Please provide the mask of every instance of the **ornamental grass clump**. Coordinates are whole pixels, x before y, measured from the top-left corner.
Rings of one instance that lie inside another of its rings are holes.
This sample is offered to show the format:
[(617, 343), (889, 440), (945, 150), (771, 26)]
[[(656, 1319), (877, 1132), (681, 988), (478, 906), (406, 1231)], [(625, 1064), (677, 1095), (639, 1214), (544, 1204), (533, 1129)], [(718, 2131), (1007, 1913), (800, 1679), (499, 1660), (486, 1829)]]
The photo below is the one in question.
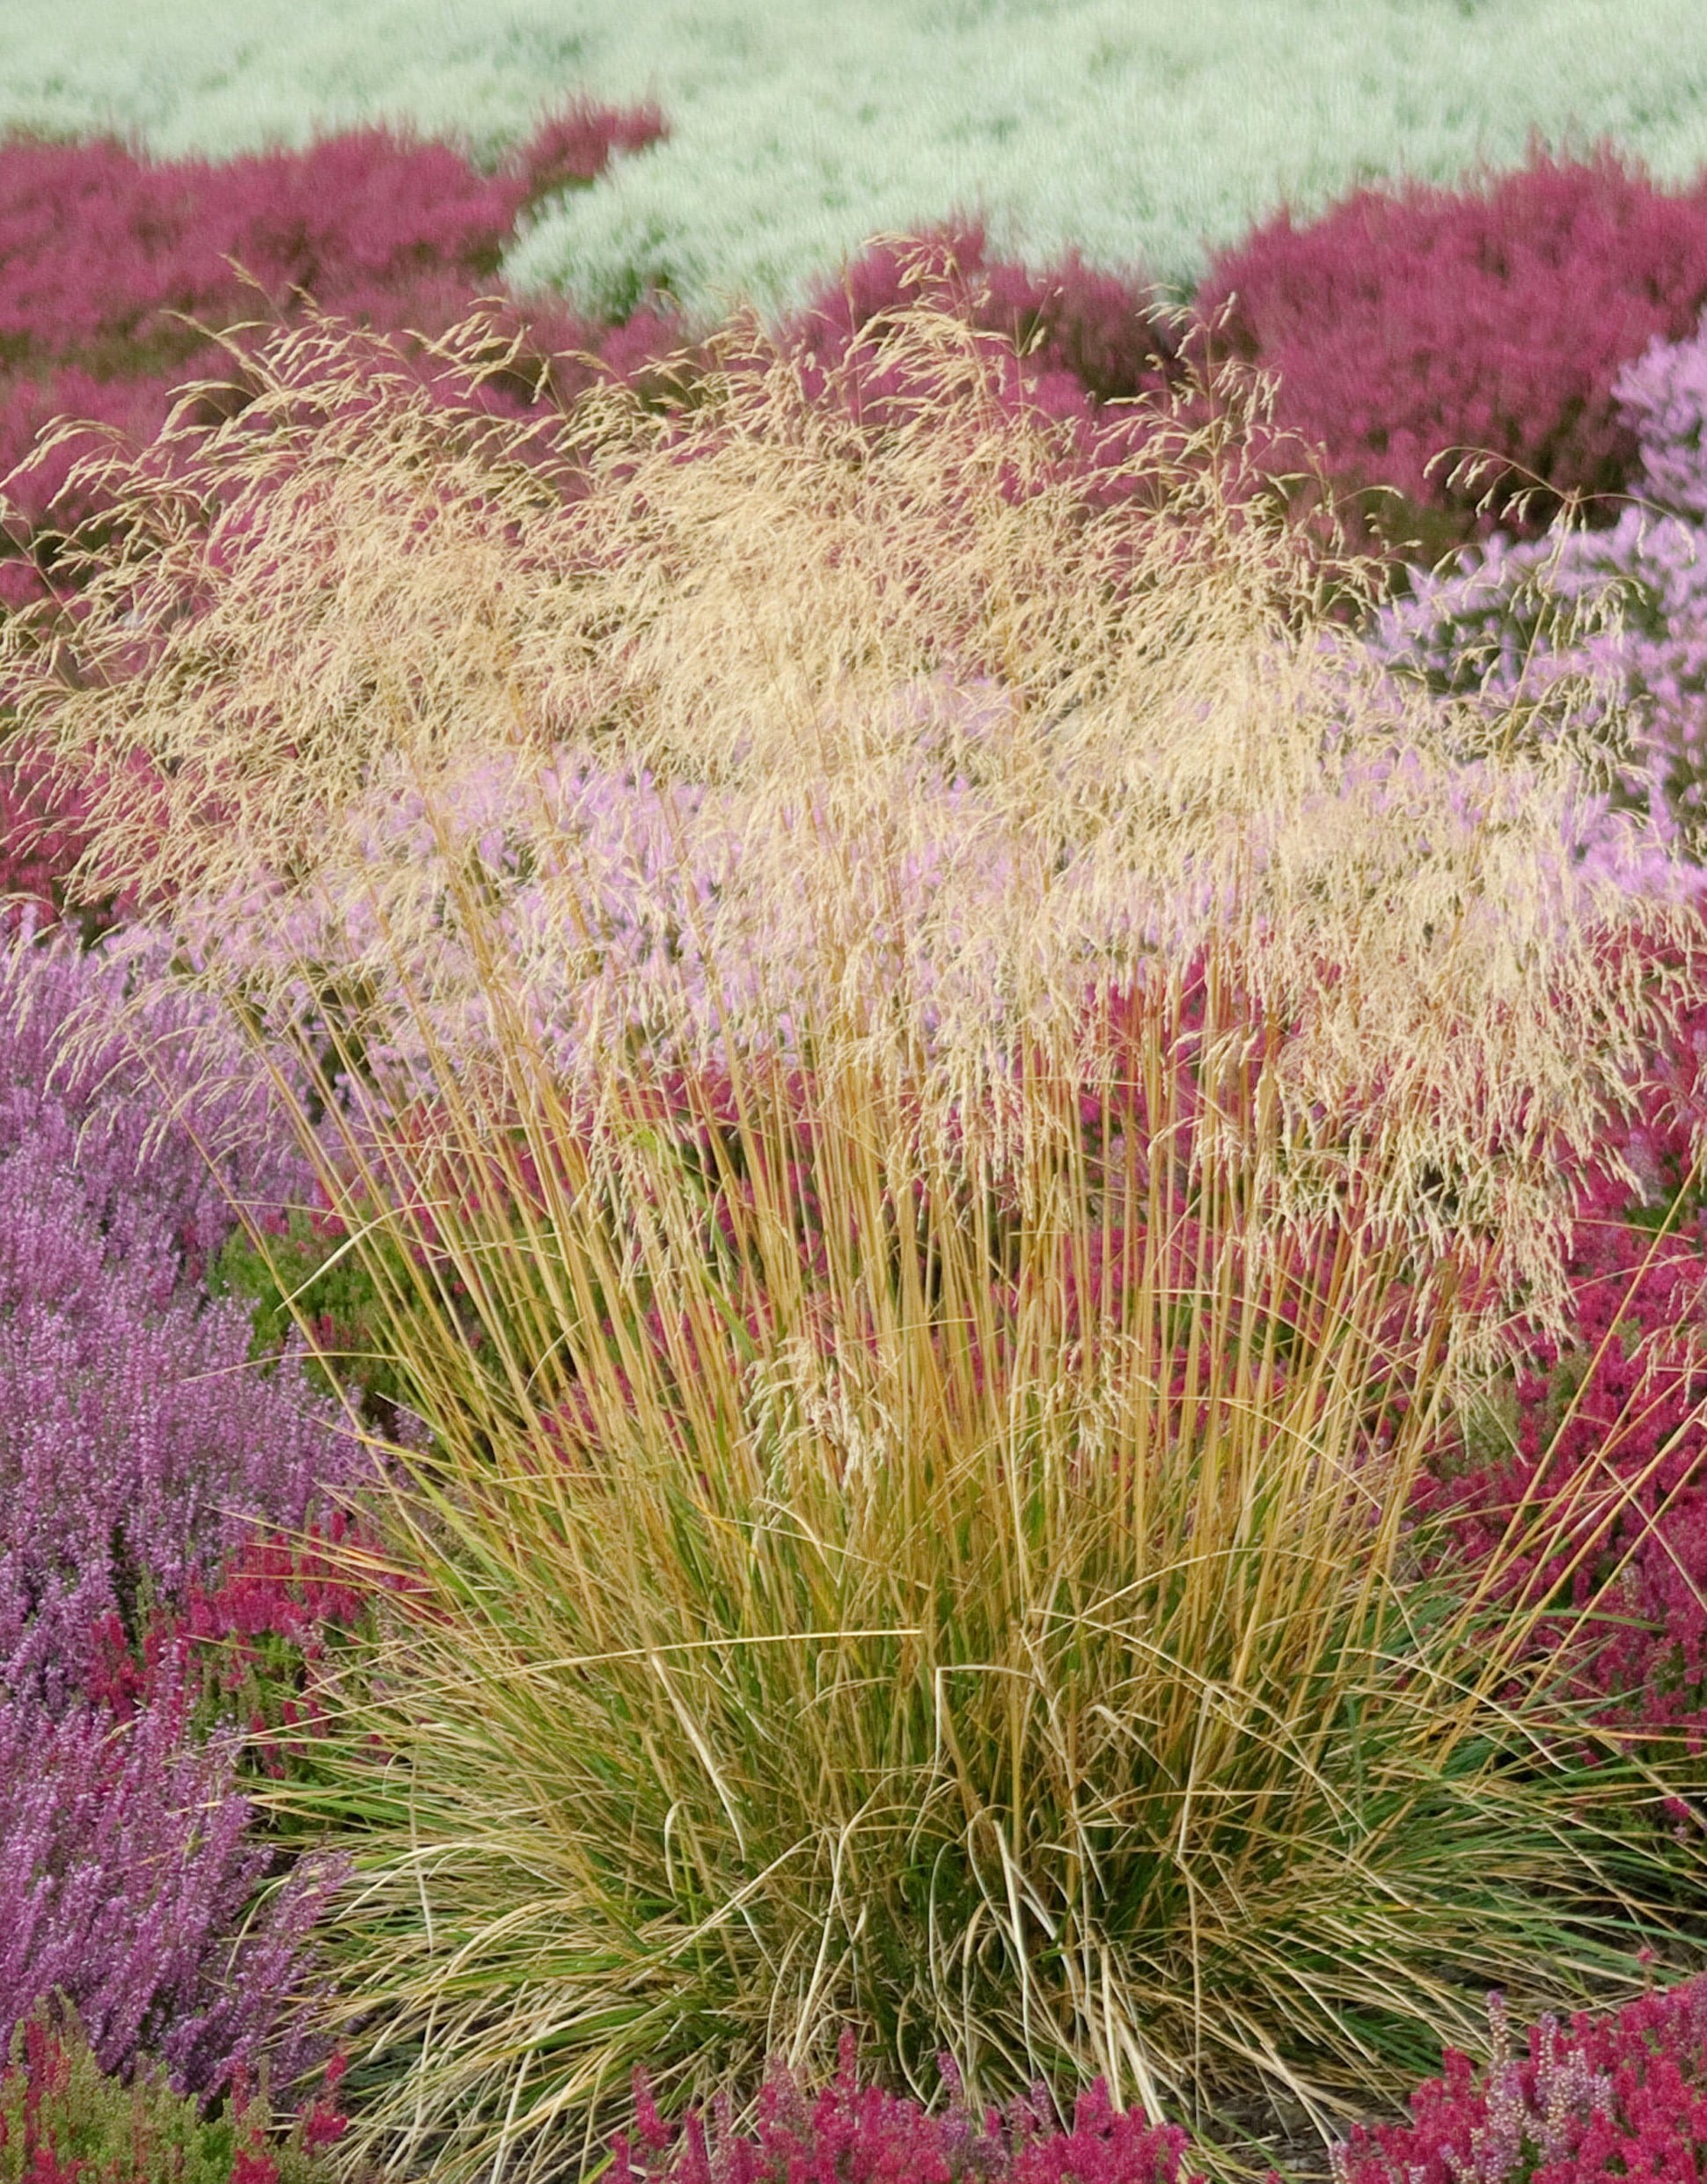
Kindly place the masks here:
[(632, 2117), (636, 2065), (670, 2110), (757, 2086), (768, 2056), (821, 2080), (851, 2025), (878, 2078), (928, 2097), (947, 2052), (973, 2102), (1092, 2086), (1191, 2131), (1218, 2167), (1284, 2126), (1333, 2131), (1476, 2031), (1490, 1980), (1539, 2007), (1627, 1983), (1701, 1852), (1643, 1824), (1697, 1763), (1665, 1743), (1633, 1755), (1556, 1680), (1491, 1578), (1425, 1577), (1408, 1514), (1423, 1465), (1501, 1351), (1503, 1313), (1563, 1304), (1571, 1161), (1606, 1143), (1645, 1049), (1700, 985), (1690, 914), (1618, 876), (1664, 855), (1626, 815), (1601, 815), (1599, 861), (1578, 861), (1598, 759), (1580, 736), (1513, 758), (1454, 707), (1320, 649), (1319, 579), (1288, 532), (1235, 497), (1237, 439), (1159, 410), (1112, 480), (1044, 412), (1005, 399), (1001, 341), (923, 311), (903, 314), (829, 371), (746, 329), (682, 414), (611, 386), (576, 405), (555, 470), (515, 428), (434, 401), (333, 325), (282, 338), (244, 417), (106, 473), (127, 522), (87, 567), (75, 618), (17, 617), (0, 663), (24, 727), (92, 784), (90, 883), (174, 903), (175, 978), (216, 997), (272, 1064), (429, 1443), (399, 1452), (371, 1675), (308, 1785), (267, 1793), (277, 1818), (355, 1859), (326, 1933), (355, 2048), (351, 2144), (396, 2175), (567, 2177)]

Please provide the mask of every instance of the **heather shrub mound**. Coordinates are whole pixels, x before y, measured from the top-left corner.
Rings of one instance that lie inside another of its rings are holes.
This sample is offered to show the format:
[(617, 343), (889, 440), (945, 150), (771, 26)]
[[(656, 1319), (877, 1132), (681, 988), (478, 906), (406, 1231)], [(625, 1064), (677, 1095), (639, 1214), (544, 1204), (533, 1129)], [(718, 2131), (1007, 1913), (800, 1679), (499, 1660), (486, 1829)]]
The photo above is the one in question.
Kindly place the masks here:
[(980, 2114), (958, 2097), (957, 2075), (946, 2057), (941, 2066), (951, 2096), (949, 2107), (934, 2114), (857, 2078), (855, 2042), (845, 2036), (835, 2079), (812, 2099), (786, 2069), (771, 2068), (759, 2095), (752, 2134), (736, 2135), (726, 2107), (710, 2123), (695, 2113), (673, 2129), (660, 2116), (643, 2082), (637, 2086), (638, 2130), (619, 2141), (611, 2174), (620, 2184), (774, 2184), (795, 2179), (865, 2184), (898, 2173), (942, 2184), (976, 2177), (993, 2184), (1182, 2184), (1187, 2144), (1183, 2130), (1151, 2123), (1140, 2109), (1115, 2112), (1101, 2081), (1077, 2100), (1070, 2129), (1059, 2129), (1037, 2094)]
[[(391, 1572), (370, 1529), (340, 1509), (301, 1535), (252, 1530), (212, 1580), (194, 1580), (172, 1612), (158, 1615), (144, 1631), (141, 1673), (127, 1660), (121, 1667), (125, 1686), (148, 1690), (159, 1660), (170, 1657), (182, 1665), (189, 1700), (188, 1733), (201, 1739), (234, 1722), (245, 1732), (238, 1771), (247, 1780), (311, 1775), (333, 1697), (366, 1661), (365, 1638), (377, 1592), (405, 1581)], [(364, 1582), (358, 1582), (353, 1566), (358, 1553), (373, 1557)]]
[[(13, 132), (0, 141), (0, 473), (9, 473), (10, 557), (0, 564), (0, 598), (8, 605), (34, 595), (53, 571), (53, 533), (92, 511), (65, 495), (69, 453), (36, 445), (49, 421), (69, 416), (151, 440), (165, 420), (174, 389), (222, 370), (228, 361), (216, 337), (235, 327), (291, 320), (305, 299), (385, 331), (436, 334), (459, 321), (482, 288), (496, 289), (498, 263), (517, 223), (541, 199), (593, 182), (616, 153), (640, 150), (665, 133), (655, 107), (617, 110), (578, 99), (546, 117), (491, 171), (479, 169), (461, 149), (377, 127), (322, 137), (304, 150), (255, 152), (228, 160), (153, 161), (110, 137), (69, 143)], [(597, 348), (604, 328), (550, 300), (528, 314), (536, 351), (531, 378), (518, 370), (505, 391), (537, 400), (539, 370), (553, 353)]]
[[(1570, 1295), (1563, 1332), (1539, 1339), (1513, 1320), (1519, 1355), (1463, 1435), (1442, 1450), (1418, 1491), (1433, 1515), (1447, 1518), (1449, 1553), (1462, 1568), (1477, 1567), (1498, 1553), (1510, 1598), (1547, 1604), (1530, 1640), (1571, 1674), (1607, 1722), (1699, 1752), (1707, 1724), (1707, 1481), (1703, 1478), (1703, 1261), (1707, 1235), (1703, 1172), (1694, 1156), (1703, 1118), (1703, 1016), (1693, 1009), (1681, 1015), (1648, 1065), (1638, 1105), (1615, 1129), (1621, 1165), (1636, 1174), (1637, 1188), (1595, 1158), (1580, 1169), (1568, 1268)], [(1696, 1806), (1676, 1802), (1656, 1818), (1668, 1827), (1696, 1828)]]
[(341, 1876), (336, 1861), (310, 1858), (286, 1865), (251, 1829), (252, 1808), (233, 1783), (236, 1737), (227, 1730), (201, 1744), (187, 1734), (186, 1692), (169, 1666), (155, 1675), (148, 1700), (114, 1715), (99, 1695), (61, 1710), (40, 1704), (36, 1689), (42, 1672), (27, 1637), (0, 1657), (0, 1881), (9, 1909), (0, 1972), (0, 2031), (7, 2039), (46, 1997), (59, 1992), (80, 2010), (103, 2070), (127, 2072), (140, 2056), (159, 2062), (179, 2092), (216, 2094), (239, 2070), (269, 2057), (282, 2099), (325, 2059), (331, 2044), (319, 2029), (327, 1990), (313, 1931)]
[(228, 160), (152, 161), (111, 138), (65, 143), (14, 133), (0, 142), (0, 353), (12, 370), (35, 374), (75, 363), (100, 379), (150, 376), (179, 365), (205, 346), (205, 334), (181, 319), (216, 329), (253, 316), (258, 302), (282, 311), (300, 293), (358, 319), (414, 301), (424, 278), (436, 278), (465, 304), (473, 283), (491, 281), (517, 218), (545, 194), (594, 181), (616, 151), (634, 151), (664, 134), (656, 108), (621, 112), (581, 100), (548, 117), (492, 172), (482, 172), (458, 149), (378, 127), (322, 137), (304, 150), (249, 154)]
[(1533, 138), (1525, 166), (1454, 192), (1421, 185), (1359, 189), (1322, 217), (1299, 227), (1286, 209), (1214, 259), (1194, 301), (1205, 318), (1227, 311), (1209, 345), (1272, 369), (1278, 379), (1275, 419), (1321, 446), (1348, 505), (1395, 554), (1428, 563), (1503, 524), (1519, 537), (1535, 535), (1571, 495), (1597, 507), (1628, 484), (1638, 461), (1636, 435), (1614, 402), (1616, 374), (1655, 340), (1678, 341), (1692, 330), (1707, 297), (1707, 184), (1667, 193), (1607, 142), (1579, 162), (1544, 153)]
[(1088, 267), (1076, 253), (1041, 272), (990, 253), (983, 224), (966, 220), (912, 238), (875, 240), (836, 278), (821, 283), (806, 307), (786, 322), (784, 329), (821, 357), (842, 356), (856, 335), (879, 326), (885, 316), (927, 304), (961, 315), (980, 330), (1006, 335), (1039, 373), (1069, 379), (1095, 402), (1130, 399), (1166, 387), (1177, 347), (1171, 318), (1136, 281)]
[(257, 1221), (307, 1189), (306, 1169), (271, 1086), (195, 998), (145, 991), (163, 956), (158, 943), (79, 954), (62, 934), (14, 942), (0, 956), (0, 1191), (8, 1208), (0, 1250), (7, 1449), (0, 1485), (13, 1502), (5, 1534), (12, 1557), (40, 1555), (41, 1574), (90, 1553), (106, 1562), (114, 1526), (122, 1525), (136, 1575), (171, 1587), (210, 1572), (251, 1521), (304, 1523), (319, 1491), (353, 1477), (356, 1458), (333, 1431), (333, 1406), (311, 1401), (296, 1374), (244, 1374), (248, 1316), (231, 1303), (209, 1308), (201, 1280), (240, 1217)]
[[(1570, 1265), (1573, 1297), (1569, 1339), (1535, 1341), (1510, 1381), (1504, 1421), (1476, 1450), (1454, 1453), (1423, 1486), (1421, 1506), (1448, 1521), (1449, 1552), (1461, 1569), (1500, 1564), (1506, 1599), (1545, 1607), (1529, 1642), (1573, 1676), (1605, 1722), (1699, 1753), (1707, 1730), (1707, 1499), (1703, 1499), (1702, 1419), (1703, 1216), (1658, 1239), (1631, 1219), (1623, 1191), (1585, 1192)], [(1667, 1824), (1697, 1825), (1693, 1805), (1677, 1802), (1666, 1814)]]
[[(0, 2073), (0, 2177), (7, 2184), (310, 2184), (335, 2173), (325, 2153), (341, 2134), (343, 2122), (332, 2099), (318, 2101), (280, 2138), (263, 2084), (256, 2093), (240, 2081), (223, 2114), (206, 2116), (198, 2103), (140, 2070), (127, 2085), (102, 2070), (74, 2008), (46, 2005), (13, 2032), (7, 2064)], [(328, 2092), (336, 2092), (336, 2066), (327, 2071)]]
[[(431, 1444), (407, 1451), (380, 1520), (403, 1586), (377, 1605), (370, 1675), (319, 1749), (319, 1780), (268, 1791), (268, 1810), (356, 1866), (324, 1930), (365, 2092), (351, 2141), (394, 2174), (567, 2176), (635, 2117), (634, 2066), (672, 2110), (757, 2082), (770, 2054), (822, 2080), (852, 2025), (878, 2079), (926, 2092), (946, 2050), (976, 2105), (1045, 2082), (1059, 2107), (1091, 2085), (1191, 2131), (1219, 2167), (1293, 2124), (1330, 2135), (1474, 2030), (1491, 1976), (1535, 2009), (1621, 1991), (1702, 1857), (1647, 1821), (1696, 1780), (1687, 1752), (1630, 1749), (1529, 1641), (1543, 1609), (1506, 1602), (1498, 1550), (1469, 1583), (1426, 1564), (1413, 1490), (1523, 1307), (1545, 1326), (1566, 1302), (1572, 1169), (1633, 1104), (1643, 1052), (1700, 992), (1699, 926), (1662, 883), (1677, 873), (1629, 814), (1584, 817), (1600, 757), (1586, 736), (1512, 756), (1475, 709), (1402, 689), (1315, 624), (1320, 571), (1238, 487), (1237, 437), (1161, 405), (1118, 462), (1039, 405), (1009, 402), (1013, 344), (929, 310), (903, 314), (831, 365), (744, 334), (689, 409), (661, 414), (619, 385), (582, 396), (551, 464), (538, 427), (448, 408), (335, 326), (279, 337), (263, 398), (159, 463), (108, 464), (123, 536), (90, 556), (74, 617), (33, 609), (0, 631), (0, 661), (24, 729), (89, 781), (90, 878), (174, 907), (168, 979), (213, 1000), (270, 1065)], [(160, 785), (146, 826), (125, 783), (134, 763)], [(187, 474), (210, 517), (177, 521)]]
[(480, 175), (451, 146), (410, 143), (378, 128), (326, 140), (305, 152), (279, 151), (223, 162), (150, 162), (111, 139), (63, 144), (15, 135), (0, 146), (0, 216), (4, 221), (6, 284), (0, 295), (0, 339), (9, 365), (33, 372), (76, 363), (99, 379), (158, 374), (205, 348), (206, 336), (179, 316), (220, 326), (253, 315), (256, 304), (304, 289), (331, 304), (392, 292), (427, 270), (477, 280), (491, 276), (520, 202), (518, 181)]
[(1696, 2173), (1707, 2130), (1702, 2082), (1707, 2067), (1707, 1984), (1697, 1979), (1667, 1991), (1645, 1994), (1608, 2017), (1577, 2014), (1567, 2026), (1546, 2016), (1529, 2033), (1526, 2053), (1516, 2050), (1504, 1997), (1490, 1996), (1491, 2054), (1481, 2070), (1462, 2052), (1448, 2049), (1443, 2075), (1423, 2085), (1412, 2097), (1409, 2123), (1359, 2129), (1334, 2158), (1336, 2184), (1517, 2184), (1535, 2177), (1554, 2184), (1632, 2176), (1682, 2177)]
[[(184, 1642), (209, 1627), (230, 1594), (257, 1535), (326, 1521), (329, 1498), (357, 1483), (360, 1451), (337, 1433), (338, 1410), (304, 1388), (297, 1343), (270, 1380), (246, 1370), (248, 1320), (233, 1303), (209, 1308), (201, 1280), (245, 1204), (253, 1220), (304, 1188), (305, 1166), (253, 1060), (194, 996), (161, 993), (140, 968), (161, 946), (143, 934), (84, 955), (67, 936), (24, 934), (0, 953), (0, 2038), (55, 1989), (78, 2004), (106, 2070), (127, 2069), (139, 2050), (165, 2061), (179, 2088), (204, 2093), (271, 2052), (283, 2087), (318, 2051), (300, 1989), (313, 1973), (311, 1930), (331, 1878), (313, 1863), (280, 1871), (237, 1786), (248, 1721), (205, 1689)], [(299, 1620), (295, 1635), (311, 1656), (324, 1643)]]

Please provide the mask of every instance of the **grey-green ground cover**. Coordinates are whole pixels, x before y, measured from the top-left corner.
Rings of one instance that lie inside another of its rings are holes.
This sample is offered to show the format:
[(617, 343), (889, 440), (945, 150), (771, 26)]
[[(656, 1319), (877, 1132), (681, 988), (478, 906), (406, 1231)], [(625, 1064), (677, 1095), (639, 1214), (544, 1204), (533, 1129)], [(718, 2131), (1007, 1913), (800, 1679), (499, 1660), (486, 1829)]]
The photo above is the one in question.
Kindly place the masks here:
[(742, 295), (775, 309), (878, 231), (906, 230), (957, 211), (982, 211), (998, 244), (1041, 260), (1076, 244), (1092, 261), (1187, 289), (1212, 248), (1232, 241), (1284, 198), (1303, 213), (1320, 209), (1358, 180), (1404, 173), (1451, 183), (1478, 157), (1501, 166), (1520, 160), (1532, 128), (1561, 150), (1609, 134), (1670, 182), (1707, 164), (1707, 35), (1700, 0), (220, 0), (0, 1), (0, 121), (73, 133), (115, 128), (162, 153), (236, 151), (363, 121), (406, 119), (492, 153), (567, 92), (661, 102), (673, 133), (594, 189), (546, 205), (506, 268), (523, 285), (562, 288), (615, 312), (648, 284), (663, 284), (698, 312)]

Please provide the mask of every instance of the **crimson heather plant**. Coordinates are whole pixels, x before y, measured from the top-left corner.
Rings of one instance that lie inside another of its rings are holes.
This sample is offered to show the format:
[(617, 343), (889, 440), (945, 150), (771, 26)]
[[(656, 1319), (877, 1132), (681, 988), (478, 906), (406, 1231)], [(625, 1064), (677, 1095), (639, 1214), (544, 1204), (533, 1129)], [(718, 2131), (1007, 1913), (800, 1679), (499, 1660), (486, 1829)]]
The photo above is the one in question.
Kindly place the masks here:
[(953, 313), (980, 330), (1003, 335), (1029, 361), (1036, 374), (1067, 380), (1092, 403), (1130, 399), (1172, 383), (1177, 348), (1175, 318), (1139, 280), (1088, 268), (1074, 253), (1039, 270), (990, 254), (982, 223), (966, 219), (906, 238), (877, 238), (838, 276), (822, 283), (802, 311), (787, 320), (782, 338), (801, 340), (809, 353), (825, 362), (844, 357), (857, 335), (875, 336), (896, 312), (926, 305)]
[(1489, 1996), (1490, 2055), (1480, 2069), (1457, 2048), (1447, 2048), (1443, 2073), (1423, 2085), (1411, 2098), (1410, 2122), (1359, 2128), (1334, 2154), (1335, 2184), (1611, 2184), (1614, 2179), (1643, 2177), (1659, 2184), (1684, 2184), (1698, 2176), (1707, 2145), (1707, 1981), (1698, 1978), (1668, 1990), (1647, 1993), (1608, 2015), (1579, 2012), (1566, 2024), (1545, 2015), (1529, 2031), (1526, 2053), (1517, 2049), (1503, 1997)]
[[(52, 531), (91, 511), (65, 493), (70, 453), (34, 450), (44, 425), (66, 415), (150, 439), (164, 421), (173, 389), (222, 367), (226, 357), (210, 337), (239, 325), (289, 322), (305, 298), (388, 332), (440, 333), (463, 318), (480, 290), (497, 288), (496, 268), (519, 219), (551, 193), (592, 183), (616, 153), (636, 151), (665, 134), (656, 107), (618, 110), (580, 99), (546, 117), (495, 171), (482, 172), (458, 148), (378, 127), (321, 138), (304, 149), (261, 151), (225, 161), (154, 161), (112, 138), (68, 143), (15, 133), (0, 141), (0, 473), (11, 472), (11, 557), (0, 563), (0, 604), (35, 596), (52, 565)], [(536, 309), (539, 355), (597, 347), (603, 329), (547, 301)]]
[(1347, 512), (1392, 553), (1429, 561), (1502, 524), (1532, 536), (1571, 493), (1593, 500), (1624, 487), (1637, 460), (1636, 436), (1614, 403), (1615, 377), (1654, 340), (1683, 339), (1707, 301), (1707, 180), (1680, 192), (1657, 188), (1644, 166), (1604, 141), (1581, 160), (1550, 155), (1533, 136), (1526, 165), (1507, 174), (1481, 173), (1455, 192), (1414, 182), (1360, 189), (1302, 228), (1286, 209), (1212, 261), (1194, 297), (1194, 311), (1219, 325), (1192, 339), (1271, 369), (1278, 377), (1275, 420), (1322, 449)]
[(781, 2064), (773, 2062), (758, 2094), (751, 2130), (737, 2133), (727, 2099), (714, 2107), (710, 2122), (695, 2110), (670, 2124), (659, 2114), (642, 2073), (636, 2078), (634, 2132), (619, 2136), (610, 2184), (882, 2184), (903, 2177), (922, 2184), (1203, 2184), (1186, 2166), (1187, 2137), (1183, 2129), (1151, 2122), (1139, 2107), (1116, 2111), (1101, 2080), (1079, 2095), (1069, 2128), (1061, 2129), (1043, 2087), (982, 2112), (966, 2103), (951, 2057), (938, 2058), (949, 2100), (934, 2110), (858, 2079), (856, 2041), (845, 2034), (835, 2075), (813, 2098)]

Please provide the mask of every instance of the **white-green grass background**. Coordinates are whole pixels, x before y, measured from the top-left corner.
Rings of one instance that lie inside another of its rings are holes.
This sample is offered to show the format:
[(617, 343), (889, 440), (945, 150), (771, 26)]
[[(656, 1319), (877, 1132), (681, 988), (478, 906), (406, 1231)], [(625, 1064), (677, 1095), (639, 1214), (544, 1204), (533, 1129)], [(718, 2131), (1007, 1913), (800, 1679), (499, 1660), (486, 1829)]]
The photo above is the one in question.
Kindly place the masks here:
[(662, 282), (698, 315), (742, 296), (779, 309), (877, 232), (912, 229), (955, 211), (981, 210), (998, 245), (1039, 262), (1075, 243), (1090, 260), (1185, 291), (1208, 256), (1285, 200), (1302, 215), (1318, 210), (1359, 180), (1404, 173), (1453, 183), (1477, 159), (1516, 165), (1533, 126), (1557, 149), (1580, 149), (1603, 132), (1645, 158), (1660, 181), (1685, 181), (1707, 163), (1707, 0), (0, 0), (0, 121), (70, 133), (114, 128), (159, 153), (227, 153), (371, 119), (406, 119), (491, 156), (565, 93), (661, 103), (674, 133), (593, 189), (546, 205), (505, 268), (523, 287), (561, 289), (608, 309)]

